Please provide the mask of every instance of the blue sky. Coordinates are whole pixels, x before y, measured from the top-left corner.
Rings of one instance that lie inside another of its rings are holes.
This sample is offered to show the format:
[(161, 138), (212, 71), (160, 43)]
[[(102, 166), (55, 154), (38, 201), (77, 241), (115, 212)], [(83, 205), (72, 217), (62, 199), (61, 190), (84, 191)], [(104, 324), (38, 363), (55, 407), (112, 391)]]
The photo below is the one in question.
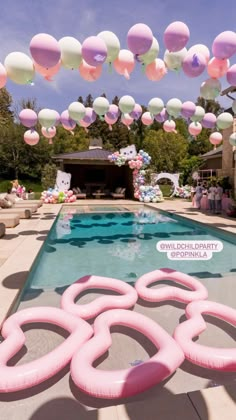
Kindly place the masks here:
[[(136, 23), (144, 23), (150, 26), (160, 45), (159, 57), (163, 58), (165, 49), (163, 43), (163, 33), (168, 24), (179, 19), (186, 23), (190, 30), (190, 38), (187, 48), (197, 43), (206, 44), (210, 50), (214, 37), (221, 32), (227, 30), (235, 31), (236, 24), (235, 15), (235, 0), (151, 0), (147, 1), (133, 0), (30, 0), (9, 0), (1, 3), (0, 32), (1, 45), (0, 50), (0, 60), (2, 64), (7, 54), (14, 51), (21, 51), (29, 54), (29, 44), (31, 39), (35, 34), (43, 32), (51, 34), (58, 40), (64, 36), (72, 36), (76, 38), (82, 43), (86, 37), (97, 34), (103, 30), (111, 30), (120, 38), (121, 48), (127, 48), (126, 37), (129, 28)], [(54, 81), (50, 83), (37, 76), (34, 86), (20, 86), (8, 81), (7, 86), (15, 101), (25, 98), (36, 98), (39, 107), (53, 108), (61, 112), (80, 96), (86, 97), (90, 92), (94, 98), (105, 92), (110, 102), (115, 95), (121, 96), (127, 94), (132, 95), (138, 103), (145, 104), (153, 97), (161, 97), (165, 102), (172, 97), (177, 97), (182, 100), (195, 100), (199, 94), (200, 83), (208, 78), (206, 71), (200, 78), (191, 79), (182, 74), (177, 74), (170, 72), (159, 82), (150, 82), (137, 65), (129, 81), (114, 72), (110, 74), (105, 64), (102, 76), (98, 81), (91, 83), (84, 81), (80, 76), (78, 71), (60, 70)], [(229, 98), (219, 98), (220, 103), (226, 107), (232, 106)], [(224, 77), (221, 81), (223, 89), (229, 85)], [(235, 58), (231, 60), (231, 64), (235, 64)]]

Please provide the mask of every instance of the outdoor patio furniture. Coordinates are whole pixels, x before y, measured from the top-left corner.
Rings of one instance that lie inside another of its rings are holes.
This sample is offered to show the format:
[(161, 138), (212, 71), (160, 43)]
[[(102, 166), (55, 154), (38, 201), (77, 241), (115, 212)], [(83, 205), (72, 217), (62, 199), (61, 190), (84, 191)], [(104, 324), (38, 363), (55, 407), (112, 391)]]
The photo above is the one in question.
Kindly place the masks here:
[(10, 207), (13, 209), (28, 209), (32, 212), (30, 213), (36, 213), (38, 209), (38, 208), (37, 204), (33, 204), (26, 202), (22, 201), (24, 202), (18, 202), (12, 205), (14, 206)]
[(18, 215), (20, 219), (30, 219), (32, 215), (32, 213), (30, 209), (23, 208), (17, 207), (19, 208), (14, 207), (16, 208), (2, 209), (0, 211), (0, 215), (16, 214)]
[(0, 223), (4, 223), (5, 227), (8, 228), (12, 228), (18, 225), (20, 220), (19, 215), (15, 213), (5, 214), (1, 214), (1, 209), (0, 212)]
[(104, 193), (106, 192), (98, 191), (91, 194), (96, 198), (97, 199), (98, 199), (105, 196), (106, 194)]
[(4, 223), (0, 223), (0, 238), (4, 236), (5, 234), (5, 230), (6, 228)]
[(112, 192), (111, 195), (114, 199), (123, 199), (125, 198), (125, 194), (126, 188), (123, 188), (119, 187), (117, 188), (116, 188), (115, 192)]
[(87, 197), (86, 193), (82, 192), (80, 188), (78, 187), (73, 188), (72, 190), (76, 196), (77, 199), (83, 199), (87, 198)]

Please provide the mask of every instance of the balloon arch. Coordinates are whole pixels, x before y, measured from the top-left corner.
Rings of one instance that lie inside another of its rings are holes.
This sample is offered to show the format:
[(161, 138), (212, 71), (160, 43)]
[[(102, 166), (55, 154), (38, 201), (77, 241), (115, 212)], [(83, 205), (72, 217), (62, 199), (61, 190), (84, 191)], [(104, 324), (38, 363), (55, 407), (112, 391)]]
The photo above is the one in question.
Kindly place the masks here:
[(156, 174), (153, 176), (153, 180), (154, 182), (158, 182), (161, 179), (168, 179), (172, 182), (174, 187), (174, 191), (173, 191), (172, 195), (175, 195), (175, 192), (176, 194), (180, 186), (179, 185), (179, 178), (180, 174), (178, 173), (173, 174), (164, 172), (158, 174)]

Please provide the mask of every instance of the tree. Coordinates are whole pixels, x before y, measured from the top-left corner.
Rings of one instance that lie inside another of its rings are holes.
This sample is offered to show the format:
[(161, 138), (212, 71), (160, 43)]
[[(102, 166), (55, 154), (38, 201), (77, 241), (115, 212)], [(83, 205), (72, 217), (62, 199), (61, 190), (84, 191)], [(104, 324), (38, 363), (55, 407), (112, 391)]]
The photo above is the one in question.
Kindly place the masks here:
[(13, 122), (13, 113), (11, 109), (10, 109), (12, 105), (12, 98), (6, 88), (2, 88), (1, 90), (0, 88), (0, 134), (4, 133), (3, 132), (3, 131), (7, 131), (8, 126)]
[(48, 190), (49, 187), (53, 188), (55, 184), (56, 180), (57, 172), (57, 166), (54, 164), (46, 164), (43, 169), (42, 172), (42, 174), (41, 183), (44, 190)]
[(188, 150), (189, 155), (194, 156), (199, 156), (205, 153), (206, 153), (212, 149), (212, 145), (209, 141), (209, 137), (211, 133), (211, 130), (203, 128), (201, 132), (196, 138), (190, 137), (189, 143)]
[(218, 102), (214, 100), (207, 100), (201, 97), (198, 97), (196, 103), (196, 105), (200, 106), (204, 108), (206, 113), (208, 113), (210, 112), (216, 115), (216, 116), (223, 112), (223, 109), (219, 103), (220, 102)]
[(186, 183), (191, 184), (192, 182), (192, 178), (191, 176), (194, 171), (199, 169), (200, 166), (202, 162), (202, 159), (198, 156), (192, 156), (182, 159), (182, 161), (180, 163), (181, 178), (184, 186)]
[(143, 144), (144, 149), (149, 153), (152, 158), (151, 164), (152, 164), (157, 172), (165, 171), (173, 173), (180, 171), (180, 163), (187, 155), (188, 142), (185, 138), (178, 133), (177, 134), (171, 133), (167, 133), (161, 130), (157, 131), (149, 130), (146, 134)]

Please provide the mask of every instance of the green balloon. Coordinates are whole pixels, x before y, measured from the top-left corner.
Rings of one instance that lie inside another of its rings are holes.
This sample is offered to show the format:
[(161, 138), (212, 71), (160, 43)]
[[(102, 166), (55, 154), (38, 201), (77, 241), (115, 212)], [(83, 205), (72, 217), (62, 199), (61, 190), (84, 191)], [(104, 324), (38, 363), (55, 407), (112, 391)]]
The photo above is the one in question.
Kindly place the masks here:
[(120, 49), (120, 42), (118, 38), (113, 32), (109, 31), (101, 31), (97, 36), (102, 39), (105, 43), (107, 48), (107, 57), (105, 62), (108, 63), (112, 63), (118, 56)]
[(158, 57), (159, 53), (159, 44), (156, 38), (154, 37), (153, 36), (153, 41), (151, 46), (149, 50), (144, 54), (143, 55), (139, 55), (139, 59), (143, 64), (147, 65), (151, 63)]

